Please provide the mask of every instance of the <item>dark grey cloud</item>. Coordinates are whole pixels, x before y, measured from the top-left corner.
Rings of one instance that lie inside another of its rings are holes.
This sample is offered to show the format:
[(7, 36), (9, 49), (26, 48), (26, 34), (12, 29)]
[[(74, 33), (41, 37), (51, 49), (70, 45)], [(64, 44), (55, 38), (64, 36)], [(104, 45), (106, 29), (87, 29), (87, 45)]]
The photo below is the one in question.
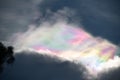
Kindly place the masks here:
[(112, 69), (99, 75), (99, 80), (120, 80), (120, 67), (116, 69)]
[(28, 52), (24, 52), (16, 53), (15, 56), (16, 59), (13, 65), (6, 65), (5, 69), (4, 67), (4, 71), (1, 75), (0, 73), (0, 80), (86, 80), (84, 76), (85, 75), (83, 75), (86, 70), (85, 69), (82, 65), (77, 66), (77, 65), (71, 62), (67, 61), (61, 61), (56, 58), (48, 57), (50, 56), (45, 56), (32, 52), (26, 51)]
[(62, 61), (56, 57), (53, 57), (55, 58), (46, 55), (42, 55), (34, 52), (28, 51), (21, 51), (23, 52), (16, 53), (15, 56), (15, 61), (14, 63), (9, 65), (5, 64), (4, 70), (0, 75), (0, 80), (120, 80), (120, 75), (119, 77), (120, 71), (120, 67), (116, 68), (113, 68), (108, 71), (103, 72), (98, 75), (98, 77), (92, 76), (91, 76), (88, 74), (86, 74), (87, 72), (84, 66), (76, 64), (72, 62), (66, 61)]

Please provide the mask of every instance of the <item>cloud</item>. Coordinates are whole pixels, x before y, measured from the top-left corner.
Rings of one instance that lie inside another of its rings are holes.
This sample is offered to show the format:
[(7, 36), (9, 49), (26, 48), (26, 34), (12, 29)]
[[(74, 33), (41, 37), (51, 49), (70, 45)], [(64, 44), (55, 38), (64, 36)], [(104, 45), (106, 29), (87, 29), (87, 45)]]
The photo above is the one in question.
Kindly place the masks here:
[[(20, 33), (20, 31), (13, 34), (8, 40), (10, 42), (9, 46), (10, 44), (15, 46), (16, 48), (18, 47), (19, 49), (23, 49), (23, 47), (27, 47), (27, 44), (31, 43), (34, 44), (34, 42), (37, 42), (35, 41), (40, 39), (40, 37), (38, 37), (43, 35), (41, 35), (42, 33), (45, 37), (45, 35), (50, 33), (46, 32), (47, 29), (47, 31), (51, 30), (50, 31), (55, 28), (62, 26), (71, 26), (75, 27), (78, 26), (77, 21), (73, 21), (73, 23), (69, 22), (69, 16), (70, 18), (73, 14), (74, 17), (75, 12), (72, 10), (66, 7), (62, 8), (64, 9), (59, 10), (56, 12), (55, 13), (49, 10), (47, 11), (47, 15), (51, 15), (52, 16), (44, 17), (43, 17), (40, 24), (36, 24), (38, 23), (34, 24), (34, 23), (29, 25), (28, 28), (29, 29), (24, 32), (22, 30)], [(28, 41), (33, 41), (31, 42)]]
[[(16, 53), (17, 52), (24, 50), (32, 49), (33, 47), (30, 46), (36, 44), (36, 45), (39, 44), (38, 42), (42, 41), (44, 35), (44, 37), (46, 36), (45, 40), (46, 39), (49, 38), (47, 39), (51, 38), (47, 36), (49, 36), (49, 34), (50, 36), (53, 30), (58, 28), (62, 26), (76, 27), (79, 25), (73, 22), (74, 23), (70, 23), (68, 18), (70, 14), (73, 15), (76, 13), (70, 9), (66, 7), (62, 9), (57, 11), (56, 13), (55, 11), (55, 13), (49, 10), (48, 9), (48, 13), (47, 11), (48, 15), (52, 15), (48, 17), (41, 21), (41, 24), (36, 26), (37, 25), (32, 24), (34, 25), (29, 25), (29, 29), (25, 32), (20, 32), (13, 35), (9, 41), (12, 43), (13, 42), (12, 46), (13, 44), (15, 48)], [(117, 64), (120, 62), (119, 59), (120, 61), (119, 57), (115, 57), (115, 58), (106, 62), (102, 64), (101, 68), (100, 73), (106, 71), (108, 71), (113, 68), (118, 68), (120, 65), (120, 64)], [(63, 57), (73, 62), (75, 59), (76, 57), (76, 61), (78, 58), (78, 61), (77, 61), (74, 63), (79, 62), (80, 65), (81, 63), (80, 64), (79, 60), (78, 55), (79, 57), (80, 52), (76, 52), (71, 50), (71, 51), (66, 52), (68, 51), (63, 52), (66, 54), (60, 55)], [(91, 52), (90, 54), (93, 55), (91, 54), (95, 54), (95, 53), (93, 50), (94, 53)], [(95, 77), (97, 75), (91, 74)], [(59, 37), (62, 38), (59, 36), (57, 40), (59, 39), (60, 41)], [(55, 54), (51, 54), (49, 55), (53, 55)], [(82, 26), (83, 25), (79, 26), (82, 27)], [(55, 34), (52, 35), (55, 36)], [(114, 65), (111, 64), (115, 63), (114, 64)], [(58, 42), (60, 43), (59, 40)], [(110, 43), (109, 41), (108, 43)]]
[(37, 9), (37, 5), (43, 0), (27, 0), (29, 1), (23, 0), (10, 0), (12, 1), (6, 0), (1, 0), (0, 3), (0, 23), (1, 21), (0, 26), (0, 41), (3, 40), (3, 41), (7, 41), (8, 38), (12, 36), (11, 35), (15, 33), (20, 31), (21, 32), (27, 30), (28, 27), (27, 26), (33, 22), (35, 17), (38, 16), (39, 13)]
[(77, 65), (71, 62), (67, 61), (62, 61), (56, 58), (53, 58), (46, 55), (46, 56), (38, 54), (38, 53), (27, 51), (23, 51), (19, 53), (16, 53), (15, 56), (16, 60), (15, 60), (14, 64), (10, 65), (6, 65), (6, 68), (5, 66), (3, 74), (0, 75), (0, 80), (11, 80), (9, 79), (16, 80), (35, 80), (33, 79), (38, 80), (86, 80), (85, 75), (84, 77), (84, 72), (86, 71), (84, 67), (81, 65), (77, 66)]
[(120, 71), (120, 67), (117, 68), (113, 69), (112, 69), (106, 72), (101, 73), (98, 78), (98, 80), (120, 80), (120, 75), (119, 77)]
[[(10, 20), (17, 21), (12, 23), (17, 23), (17, 25), (11, 25), (9, 26), (13, 29), (8, 30), (7, 28), (1, 28), (2, 33), (4, 33), (4, 31), (12, 32), (16, 31), (16, 33), (11, 37), (10, 38), (9, 42), (12, 43), (15, 47), (16, 55), (15, 53), (16, 59), (16, 61), (13, 67), (9, 66), (5, 69), (5, 73), (2, 74), (2, 78), (7, 80), (10, 78), (15, 80), (19, 78), (20, 79), (26, 79), (33, 80), (33, 78), (39, 79), (42, 78), (43, 80), (47, 80), (46, 73), (48, 77), (53, 80), (60, 79), (65, 80), (63, 79), (74, 80), (74, 79), (79, 80), (84, 80), (81, 72), (87, 72), (84, 70), (81, 71), (81, 64), (79, 67), (75, 67), (75, 73), (74, 75), (74, 71), (70, 72), (69, 71), (71, 71), (71, 67), (70, 70), (69, 70), (68, 66), (69, 67), (68, 65), (67, 68), (63, 65), (65, 64), (66, 66), (66, 62), (59, 62), (61, 67), (58, 67), (58, 64), (56, 63), (52, 65), (51, 66), (52, 63), (47, 62), (47, 61), (51, 60), (46, 58), (45, 61), (39, 63), (39, 61), (43, 61), (42, 60), (40, 56), (38, 60), (38, 55), (28, 54), (31, 52), (23, 52), (25, 54), (17, 54), (18, 52), (23, 53), (20, 51), (23, 51), (23, 49), (29, 48), (29, 43), (33, 43), (37, 42), (38, 38), (39, 38), (40, 34), (47, 34), (52, 27), (59, 26), (63, 26), (65, 25), (74, 27), (79, 25), (81, 28), (81, 24), (83, 24), (85, 29), (90, 30), (88, 31), (92, 30), (95, 35), (103, 34), (109, 34), (110, 38), (114, 39), (112, 35), (113, 35), (114, 32), (112, 32), (113, 30), (116, 32), (118, 32), (114, 35), (120, 36), (117, 33), (119, 32), (115, 30), (119, 30), (117, 27), (113, 28), (114, 24), (111, 23), (109, 23), (113, 25), (107, 25), (111, 27), (111, 30), (106, 30), (106, 25), (109, 21), (103, 20), (105, 18), (110, 19), (108, 18), (113, 19), (117, 17), (109, 17), (106, 12), (105, 12), (94, 5), (94, 6), (91, 4), (96, 4), (94, 1), (89, 4), (86, 3), (89, 3), (85, 1), (85, 2), (81, 0), (80, 2), (78, 1), (73, 1), (73, 3), (71, 3), (68, 1), (69, 2), (66, 6), (64, 2), (64, 4), (61, 4), (66, 0), (63, 0), (63, 2), (57, 5), (58, 4), (55, 4), (60, 2), (56, 0), (50, 2), (46, 0), (45, 1), (45, 3), (43, 0), (43, 3), (40, 3), (40, 11), (39, 13), (36, 9), (36, 5), (40, 2), (39, 1), (33, 2), (34, 1), (30, 1), (30, 3), (19, 2), (22, 4), (22, 3), (26, 4), (24, 5), (27, 11), (24, 14), (24, 7), (21, 6), (20, 9), (15, 7), (13, 8), (14, 5), (13, 4), (11, 9), (10, 7), (10, 13), (7, 9), (4, 13), (4, 9), (2, 12), (3, 12), (1, 15), (2, 19), (9, 20), (8, 23)], [(109, 61), (102, 66), (102, 71), (101, 75), (99, 79), (101, 80), (105, 78), (104, 75), (109, 75), (115, 76), (113, 73), (117, 71), (115, 70), (119, 70), (119, 57)], [(104, 71), (108, 71), (111, 69), (115, 69), (112, 71), (110, 71), (110, 73), (111, 74), (107, 73), (104, 74)], [(51, 73), (55, 68), (55, 76), (52, 74)], [(63, 73), (64, 70), (64, 66), (65, 68), (65, 75), (68, 77), (65, 77)], [(14, 14), (14, 9), (12, 13), (11, 11), (15, 8), (17, 10)], [(70, 78), (67, 76), (75, 75), (75, 77), (70, 77)], [(114, 66), (106, 66), (113, 64), (114, 62)], [(78, 4), (81, 2), (82, 6)], [(29, 11), (29, 7), (33, 8), (31, 9)], [(24, 25), (28, 26), (29, 24), (29, 27), (25, 27)], [(21, 14), (18, 12), (22, 11), (22, 13)], [(33, 18), (35, 18), (35, 23), (34, 22)], [(56, 61), (54, 58), (53, 63)], [(77, 5), (73, 5), (74, 2)], [(107, 31), (109, 33), (103, 33)], [(88, 75), (87, 77), (93, 77)], [(48, 31), (45, 32), (46, 28)], [(69, 62), (70, 61), (67, 61), (67, 65)], [(116, 69), (112, 68), (115, 66)], [(94, 14), (98, 14), (96, 15), (94, 17)], [(4, 16), (9, 16), (5, 18)], [(116, 26), (119, 23), (115, 24)], [(19, 4), (17, 3), (15, 2), (15, 4)], [(42, 70), (44, 67), (44, 71)], [(103, 24), (100, 23), (104, 22), (103, 23)], [(7, 36), (9, 35), (7, 34), (6, 34)], [(39, 56), (41, 54), (40, 52)], [(45, 66), (42, 65), (46, 64), (45, 65)], [(50, 69), (48, 68), (49, 66), (50, 68)], [(80, 71), (77, 70), (80, 69)], [(34, 72), (35, 70), (36, 72), (36, 73)], [(81, 23), (78, 22), (80, 21)], [(34, 24), (31, 23), (33, 22)], [(40, 63), (40, 68), (39, 66)], [(51, 69), (52, 66), (52, 71)]]
[[(114, 1), (110, 0), (110, 1), (107, 0), (103, 1), (99, 1), (93, 0), (89, 2), (88, 0), (74, 0), (76, 1), (70, 0), (50, 0), (52, 1), (46, 0), (28, 0), (30, 1), (23, 0), (17, 1), (19, 0), (10, 0), (12, 1), (6, 0), (1, 0), (0, 3), (1, 3), (0, 8), (0, 19), (1, 23), (0, 24), (1, 28), (0, 29), (1, 35), (0, 40), (7, 40), (13, 33), (18, 32), (25, 31), (29, 28), (27, 26), (32, 23), (38, 23), (46, 17), (47, 18), (52, 15), (48, 15), (48, 13), (49, 11), (53, 13), (63, 9), (64, 8), (68, 8), (71, 10), (76, 12), (74, 17), (73, 14), (68, 20), (72, 22), (76, 22), (84, 25), (85, 29), (87, 30), (94, 35), (101, 36), (108, 39), (117, 44), (120, 43), (119, 40), (120, 35), (119, 34), (119, 13), (119, 4), (118, 6), (119, 1), (118, 0)], [(3, 29), (4, 27), (4, 31)]]
[(81, 23), (83, 26), (84, 24), (85, 29), (89, 31), (91, 33), (96, 36), (101, 36), (110, 40), (114, 43), (119, 43), (119, 36), (120, 38), (119, 32), (120, 18), (119, 3), (118, 5), (119, 1), (118, 0), (114, 1), (110, 0), (106, 0), (102, 1), (94, 0), (88, 1), (90, 0), (74, 0), (76, 1), (70, 0), (54, 0), (48, 1), (50, 0), (44, 0), (44, 1), (40, 3), (39, 7), (40, 13), (41, 11), (44, 15), (42, 16), (46, 16), (47, 15), (46, 10), (48, 9), (54, 12), (56, 12), (61, 9), (65, 7), (67, 7), (75, 11), (76, 13), (77, 21)]
[[(13, 46), (14, 45), (16, 49), (14, 50), (17, 52), (19, 52), (23, 50), (30, 50), (28, 49), (32, 50), (29, 48), (34, 48), (29, 45), (33, 44), (37, 44), (35, 43), (39, 41), (37, 40), (40, 40), (40, 37), (42, 40), (42, 36), (47, 36), (45, 35), (50, 34), (51, 30), (57, 27), (57, 28), (61, 26), (67, 26), (71, 27), (69, 26), (75, 27), (75, 25), (74, 24), (70, 24), (62, 20), (58, 20), (57, 24), (55, 21), (54, 25), (52, 22), (52, 24), (48, 22), (45, 22), (38, 27), (33, 26), (33, 25), (29, 27), (29, 30), (24, 33), (19, 33), (15, 34), (15, 35), (14, 38), (13, 37), (11, 41), (13, 41)], [(106, 62), (102, 64), (101, 69), (99, 73), (101, 73), (101, 74), (112, 69), (115, 69), (119, 67), (120, 66), (119, 62), (120, 64), (120, 59), (117, 55), (114, 59), (109, 60)], [(65, 58), (64, 60), (66, 60), (66, 59), (71, 62), (74, 62), (75, 64), (78, 63), (78, 67), (80, 63), (81, 64), (79, 61), (78, 55), (79, 57), (80, 52), (74, 51), (69, 51), (67, 52), (63, 52), (63, 55), (60, 55), (63, 57), (60, 59)], [(91, 73), (89, 75), (89, 73), (85, 75), (88, 79), (89, 77), (92, 78), (96, 78), (96, 75)], [(48, 52), (49, 56), (55, 57), (54, 54), (52, 54)], [(96, 53), (90, 53), (91, 55)], [(44, 55), (45, 55), (46, 51), (45, 52), (45, 53), (42, 54)], [(86, 66), (82, 66), (85, 68), (86, 68)], [(86, 71), (82, 71), (85, 72), (86, 74)], [(14, 42), (13, 40), (15, 38)], [(43, 53), (39, 53), (40, 54), (41, 54)], [(97, 76), (99, 76), (98, 74)], [(17, 53), (16, 54), (17, 56)], [(81, 69), (81, 66), (80, 67)], [(90, 71), (90, 68), (89, 69)], [(90, 75), (91, 74), (93, 75)]]

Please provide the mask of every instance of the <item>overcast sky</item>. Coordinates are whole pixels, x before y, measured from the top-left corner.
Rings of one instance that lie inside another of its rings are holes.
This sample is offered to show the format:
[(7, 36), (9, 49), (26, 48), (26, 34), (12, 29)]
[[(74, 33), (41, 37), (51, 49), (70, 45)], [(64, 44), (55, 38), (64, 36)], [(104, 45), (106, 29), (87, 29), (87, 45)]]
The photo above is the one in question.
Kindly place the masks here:
[[(39, 25), (43, 22), (47, 21), (51, 23), (56, 21), (59, 17), (59, 19), (63, 19), (69, 23), (73, 23), (83, 27), (87, 31), (95, 36), (99, 36), (104, 38), (107, 39), (113, 43), (118, 44), (120, 44), (120, 5), (119, 7), (120, 1), (118, 0), (0, 0), (0, 41), (9, 41), (9, 37), (10, 39), (15, 33), (24, 32), (26, 32), (30, 27), (28, 26), (32, 24)], [(14, 64), (5, 67), (4, 71), (0, 76), (0, 80), (34, 80), (32, 79), (39, 80), (86, 80), (86, 77), (89, 77), (83, 74), (85, 73), (86, 71), (83, 66), (78, 66), (72, 63), (68, 62), (61, 62), (58, 60), (47, 57), (43, 57), (43, 56), (37, 54), (35, 55), (32, 53), (28, 55), (27, 52), (20, 52), (19, 54), (15, 54), (16, 59)], [(119, 69), (112, 70), (109, 72), (104, 73), (100, 76), (99, 77), (100, 80), (120, 80), (119, 73), (120, 75), (120, 69), (118, 68)]]

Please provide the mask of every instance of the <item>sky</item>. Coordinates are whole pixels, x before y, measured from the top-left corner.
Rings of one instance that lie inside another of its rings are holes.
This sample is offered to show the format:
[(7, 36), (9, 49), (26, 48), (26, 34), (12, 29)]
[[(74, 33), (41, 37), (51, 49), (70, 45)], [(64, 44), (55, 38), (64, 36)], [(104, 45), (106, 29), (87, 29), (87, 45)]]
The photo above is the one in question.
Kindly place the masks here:
[[(120, 26), (119, 20), (120, 22), (119, 0), (114, 0), (116, 1), (110, 0), (100, 0), (102, 1), (96, 0), (90, 0), (92, 1), (86, 0), (77, 0), (73, 1), (69, 0), (50, 0), (52, 1), (46, 0), (24, 0), (19, 1), (17, 0), (10, 0), (12, 1), (6, 0), (1, 0), (0, 3), (0, 11), (1, 19), (0, 17), (1, 24), (0, 22), (1, 28), (1, 36), (5, 36), (0, 39), (3, 40), (10, 36), (11, 36), (11, 34), (19, 31), (23, 31), (27, 30), (28, 25), (35, 22), (39, 23), (39, 17), (41, 20), (41, 17), (47, 19), (52, 15), (52, 13), (56, 12), (65, 8), (71, 9), (70, 10), (70, 11), (74, 10), (74, 13), (69, 13), (73, 16), (67, 15), (69, 17), (69, 21), (84, 25), (85, 29), (92, 34), (96, 36), (101, 36), (108, 39), (112, 42), (116, 44), (120, 44), (119, 40), (120, 36), (119, 31), (119, 24)], [(37, 16), (37, 20), (33, 20), (36, 18)], [(8, 33), (9, 35), (9, 36), (6, 34), (4, 33)], [(7, 17), (4, 17), (5, 16)]]
[[(1, 0), (0, 3), (0, 41), (4, 42), (7, 45), (14, 45), (14, 41), (20, 43), (18, 44), (22, 43), (16, 37), (16, 36), (20, 37), (22, 36), (23, 40), (32, 39), (28, 37), (27, 38), (28, 34), (32, 36), (32, 35), (36, 34), (35, 31), (38, 32), (44, 24), (49, 26), (50, 28), (49, 23), (50, 25), (54, 25), (57, 23), (61, 23), (61, 25), (67, 23), (66, 26), (72, 25), (82, 28), (95, 37), (100, 37), (108, 40), (112, 43), (118, 46), (120, 43), (120, 31), (119, 33), (120, 27), (120, 11), (119, 0), (114, 0), (116, 1), (110, 0), (60, 0)], [(25, 52), (16, 52), (15, 55), (16, 59), (14, 64), (5, 67), (3, 74), (1, 74), (0, 79), (3, 80), (7, 80), (9, 79), (14, 80), (18, 79), (27, 80), (27, 79), (31, 80), (35, 79), (41, 80), (39, 79), (48, 80), (78, 80), (88, 80), (84, 78), (86, 78), (90, 77), (91, 80), (93, 80), (93, 77), (88, 74), (84, 74), (83, 72), (87, 72), (83, 67), (81, 64), (78, 68), (78, 66), (71, 62), (66, 62), (56, 61), (57, 59), (47, 57), (46, 56), (44, 61), (43, 57), (44, 58), (40, 53), (39, 56), (33, 55), (36, 53), (27, 51)], [(120, 70), (118, 66), (117, 68), (113, 69), (107, 71), (102, 73), (98, 78), (98, 80), (119, 80), (120, 78), (119, 76)], [(18, 49), (22, 49), (24, 46), (19, 45), (16, 46), (20, 48)], [(27, 53), (32, 53), (30, 54)]]

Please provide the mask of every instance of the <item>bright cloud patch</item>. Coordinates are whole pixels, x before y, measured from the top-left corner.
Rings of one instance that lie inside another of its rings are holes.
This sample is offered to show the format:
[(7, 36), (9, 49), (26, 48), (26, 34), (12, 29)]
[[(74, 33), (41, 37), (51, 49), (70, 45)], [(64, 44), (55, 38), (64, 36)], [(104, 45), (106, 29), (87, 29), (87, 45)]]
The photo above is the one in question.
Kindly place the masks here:
[(62, 23), (57, 23), (53, 25), (46, 23), (42, 25), (38, 28), (36, 28), (32, 27), (30, 30), (25, 33), (21, 33), (17, 34), (16, 40), (14, 41), (14, 45), (19, 48), (27, 48), (32, 49), (38, 52), (43, 53), (41, 52), (47, 53), (52, 55), (56, 55), (65, 59), (73, 61), (74, 60), (81, 63), (86, 66), (86, 67), (90, 72), (95, 73), (99, 72), (102, 69), (103, 65), (104, 64), (108, 62), (110, 60), (114, 59), (114, 58), (117, 48), (118, 47), (108, 41), (99, 37), (96, 38), (91, 35), (81, 28), (79, 28), (74, 25), (69, 24), (61, 22)]

